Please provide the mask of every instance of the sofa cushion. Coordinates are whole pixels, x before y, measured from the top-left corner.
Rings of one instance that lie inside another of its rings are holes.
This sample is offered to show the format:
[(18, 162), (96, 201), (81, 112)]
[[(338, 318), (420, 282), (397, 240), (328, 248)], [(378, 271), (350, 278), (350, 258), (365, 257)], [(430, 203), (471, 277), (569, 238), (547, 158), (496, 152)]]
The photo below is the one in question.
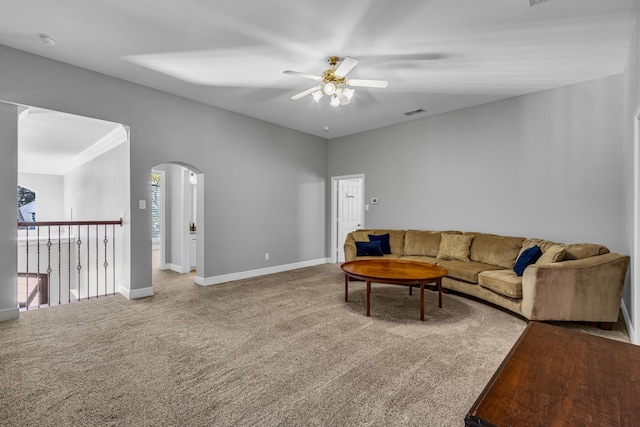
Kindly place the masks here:
[(464, 233), (471, 234), (475, 236), (471, 245), (470, 252), (470, 260), (488, 264), (501, 266), (505, 268), (513, 268), (522, 247), (524, 237), (516, 237), (500, 236), (492, 234), (476, 233)]
[(446, 231), (442, 232), (436, 231), (407, 230), (405, 234), (405, 238), (404, 255), (437, 257), (441, 240), (441, 233), (456, 234), (463, 234), (458, 231)]
[(609, 249), (602, 245), (586, 243), (582, 243), (578, 244), (571, 244), (565, 246), (565, 251), (564, 260), (572, 260), (581, 259), (585, 258), (609, 253)]
[(513, 270), (495, 270), (493, 271), (483, 271), (478, 276), (478, 282), (480, 286), (502, 295), (512, 298), (522, 298), (522, 276), (517, 276)]
[(543, 253), (551, 246), (556, 245), (557, 243), (542, 239), (534, 238), (528, 238), (523, 241), (522, 248), (520, 254), (525, 250), (534, 246), (538, 245)]
[(517, 276), (522, 276), (526, 267), (535, 263), (539, 259), (542, 254), (542, 252), (539, 246), (536, 245), (523, 251), (522, 251), (515, 263), (514, 270)]
[(448, 270), (447, 278), (448, 277), (476, 284), (478, 283), (478, 277), (479, 273), (489, 270), (500, 270), (504, 267), (485, 264), (472, 261), (448, 260), (439, 260), (437, 265), (442, 267)]
[(441, 236), (441, 240), (438, 253), (437, 258), (458, 260), (465, 261), (469, 261), (469, 249), (474, 236), (469, 234), (463, 235), (458, 235), (442, 233)]
[(383, 254), (391, 254), (390, 243), (389, 238), (390, 240), (390, 236), (389, 233), (384, 233), (386, 234), (376, 235), (370, 234), (368, 235), (370, 243), (376, 241), (380, 242), (380, 246)]
[(555, 244), (550, 246), (545, 250), (543, 250), (542, 256), (534, 263), (537, 265), (553, 263), (562, 261), (565, 255), (565, 249), (564, 245)]
[(391, 252), (392, 254), (403, 255), (404, 251), (404, 238), (405, 230), (373, 229), (360, 229), (353, 232), (354, 241), (369, 241), (369, 234), (380, 235), (389, 233), (389, 240)]
[(434, 257), (425, 256), (411, 255), (405, 255), (401, 258), (404, 260), (420, 262), (427, 263), (435, 265), (440, 261), (443, 261)]
[(382, 256), (383, 254), (380, 241), (373, 241), (371, 242), (355, 242), (357, 251), (357, 256)]

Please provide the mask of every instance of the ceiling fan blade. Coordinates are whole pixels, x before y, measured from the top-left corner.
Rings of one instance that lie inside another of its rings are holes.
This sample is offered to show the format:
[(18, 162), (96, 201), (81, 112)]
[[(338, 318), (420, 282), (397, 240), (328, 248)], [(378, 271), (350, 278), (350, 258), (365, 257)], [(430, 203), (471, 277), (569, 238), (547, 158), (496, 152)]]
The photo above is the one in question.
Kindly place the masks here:
[(361, 87), (382, 88), (386, 88), (388, 85), (388, 81), (382, 80), (377, 80), (357, 79), (351, 79), (346, 82), (350, 86)]
[(345, 57), (334, 73), (336, 76), (343, 77), (357, 65), (359, 61), (357, 59), (350, 57)]
[(311, 88), (295, 95), (291, 97), (291, 99), (296, 100), (308, 95), (322, 88), (322, 85), (318, 85)]
[(319, 81), (323, 78), (320, 76), (318, 76), (300, 72), (289, 70), (287, 70), (282, 73), (286, 74), (305, 78)]

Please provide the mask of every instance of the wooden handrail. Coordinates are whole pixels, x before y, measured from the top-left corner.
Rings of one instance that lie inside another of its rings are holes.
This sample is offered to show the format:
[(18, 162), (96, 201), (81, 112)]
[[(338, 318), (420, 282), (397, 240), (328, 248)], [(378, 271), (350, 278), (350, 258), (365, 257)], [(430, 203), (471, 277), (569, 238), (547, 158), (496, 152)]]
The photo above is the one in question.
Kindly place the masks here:
[(118, 225), (122, 226), (122, 219), (112, 221), (51, 221), (29, 222), (18, 222), (17, 225), (19, 227), (47, 226), (67, 226), (100, 225)]

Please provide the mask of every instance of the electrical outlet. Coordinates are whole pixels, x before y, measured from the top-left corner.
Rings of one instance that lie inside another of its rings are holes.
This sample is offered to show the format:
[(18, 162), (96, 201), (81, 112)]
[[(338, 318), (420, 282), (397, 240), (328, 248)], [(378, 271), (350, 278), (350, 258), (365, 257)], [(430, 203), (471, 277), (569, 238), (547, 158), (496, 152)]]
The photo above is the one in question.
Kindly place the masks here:
[(265, 253), (265, 260), (269, 260), (270, 255), (268, 254), (270, 253)]

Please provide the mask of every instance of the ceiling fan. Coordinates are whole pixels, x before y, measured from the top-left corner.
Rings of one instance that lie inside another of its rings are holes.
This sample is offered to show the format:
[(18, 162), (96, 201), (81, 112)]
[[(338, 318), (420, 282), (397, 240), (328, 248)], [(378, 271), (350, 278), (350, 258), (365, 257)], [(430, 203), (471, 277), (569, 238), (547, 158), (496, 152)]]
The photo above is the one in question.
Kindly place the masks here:
[(352, 70), (359, 62), (356, 58), (345, 57), (336, 69), (336, 65), (341, 59), (336, 56), (331, 56), (328, 60), (331, 68), (323, 72), (322, 76), (315, 75), (289, 70), (284, 71), (285, 74), (297, 76), (318, 81), (320, 83), (313, 87), (291, 97), (291, 99), (296, 100), (311, 94), (317, 103), (324, 95), (330, 96), (330, 105), (336, 107), (342, 105), (346, 105), (350, 103), (355, 91), (352, 87), (386, 88), (389, 82), (382, 80), (350, 79), (346, 79), (346, 74)]

